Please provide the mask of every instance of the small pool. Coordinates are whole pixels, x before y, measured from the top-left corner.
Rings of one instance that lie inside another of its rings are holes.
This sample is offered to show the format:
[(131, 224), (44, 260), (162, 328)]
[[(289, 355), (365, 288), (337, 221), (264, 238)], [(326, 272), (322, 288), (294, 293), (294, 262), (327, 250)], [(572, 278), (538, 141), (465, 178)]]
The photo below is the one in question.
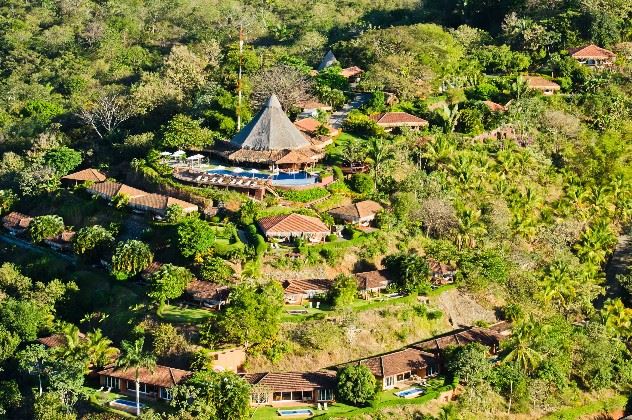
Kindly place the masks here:
[[(110, 402), (111, 405), (122, 405), (127, 407), (136, 408), (136, 402), (123, 399), (116, 399)], [(141, 403), (140, 402), (140, 407), (143, 408), (145, 407), (145, 404)]]
[(413, 398), (422, 394), (426, 391), (420, 388), (410, 388), (405, 390), (401, 391), (395, 393), (396, 396), (403, 398)]
[(218, 175), (239, 176), (249, 178), (263, 179), (266, 180), (270, 179), (273, 185), (285, 186), (298, 185), (307, 185), (316, 183), (319, 180), (314, 176), (304, 171), (300, 171), (294, 174), (284, 173), (286, 172), (280, 172), (273, 175), (268, 173), (251, 173), (246, 170), (242, 172), (236, 172), (226, 169), (217, 169), (208, 171), (206, 173)]
[(287, 409), (285, 410), (277, 410), (278, 415), (283, 417), (290, 416), (312, 416), (314, 412), (310, 409)]

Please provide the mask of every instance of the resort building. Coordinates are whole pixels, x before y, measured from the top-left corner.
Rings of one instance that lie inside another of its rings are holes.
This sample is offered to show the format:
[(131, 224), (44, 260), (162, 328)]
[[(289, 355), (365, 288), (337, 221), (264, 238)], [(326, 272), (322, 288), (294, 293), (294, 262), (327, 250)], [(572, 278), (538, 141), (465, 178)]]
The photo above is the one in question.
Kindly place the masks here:
[(334, 392), (336, 388), (336, 376), (334, 371), (317, 371), (315, 372), (251, 373), (244, 375), (245, 380), (252, 385), (251, 405), (271, 405), (275, 406), (292, 405), (299, 403), (305, 403), (312, 404), (320, 402), (334, 402)]
[(199, 280), (196, 279), (188, 284), (185, 291), (185, 297), (195, 303), (205, 308), (219, 310), (227, 301), (230, 291), (228, 286), (215, 284), (209, 281)]
[(113, 199), (116, 196), (124, 196), (129, 199), (140, 197), (147, 194), (146, 192), (126, 185), (121, 183), (109, 181), (93, 184), (86, 188), (86, 191), (91, 194), (105, 199), (109, 201)]
[(316, 298), (322, 297), (327, 294), (332, 285), (332, 281), (327, 279), (312, 279), (300, 280), (296, 279), (283, 282), (284, 292), (284, 299), (286, 304), (295, 305), (299, 305)]
[[(327, 124), (324, 124), (314, 118), (309, 117), (295, 121), (295, 126), (301, 131), (311, 137), (335, 137), (339, 134), (339, 130), (336, 129)], [(323, 147), (333, 142), (334, 141), (330, 138), (327, 140), (322, 140), (317, 144), (322, 147)], [(319, 134), (320, 131), (323, 134)]]
[(436, 287), (448, 284), (454, 283), (455, 276), (457, 271), (455, 265), (443, 263), (433, 259), (428, 259), (428, 265), (430, 270), (431, 276), (431, 281), (432, 285)]
[(343, 364), (340, 368), (350, 365), (364, 365), (369, 369), (381, 385), (382, 389), (391, 389), (396, 387), (399, 383), (409, 381), (418, 378), (422, 379), (437, 374), (438, 370), (437, 359), (432, 353), (416, 348), (405, 348), (396, 351), (363, 359), (354, 362)]
[(385, 131), (389, 132), (395, 129), (401, 129), (405, 127), (409, 128), (413, 130), (418, 130), (422, 127), (426, 127), (430, 124), (426, 120), (405, 112), (385, 112), (369, 116), (378, 126), (382, 127)]
[(107, 177), (102, 173), (95, 169), (90, 168), (69, 174), (61, 178), (61, 181), (70, 184), (81, 184), (87, 182), (97, 183), (106, 181)]
[(178, 180), (183, 182), (200, 186), (210, 186), (237, 191), (257, 200), (262, 200), (269, 189), (271, 184), (269, 180), (254, 177), (230, 175), (222, 173), (208, 173), (193, 169), (186, 169), (176, 168), (173, 173), (173, 177)]
[[(353, 86), (360, 82), (360, 78), (364, 71), (360, 68), (356, 66), (350, 66), (352, 67), (343, 68), (341, 71), (341, 75), (347, 79), (349, 83)], [(330, 49), (323, 58), (317, 69), (318, 72), (322, 71), (329, 67), (340, 65), (339, 61), (337, 59)]]
[(542, 92), (542, 94), (547, 96), (552, 95), (557, 92), (561, 89), (560, 85), (554, 82), (544, 78), (540, 76), (522, 76), (525, 80), (529, 88), (534, 90), (538, 90)]
[(500, 343), (506, 336), (492, 329), (477, 327), (470, 327), (453, 331), (443, 335), (416, 343), (410, 346), (433, 354), (440, 358), (447, 347), (461, 346), (476, 342), (481, 344), (489, 348), (490, 354), (496, 354), (500, 347)]
[[(37, 342), (43, 345), (48, 348), (55, 348), (62, 347), (67, 345), (67, 337), (63, 334), (54, 334), (49, 336), (38, 338)], [(78, 332), (78, 337), (80, 341), (85, 341), (86, 337), (84, 333)]]
[(324, 104), (314, 100), (308, 100), (306, 101), (302, 101), (296, 104), (296, 107), (301, 111), (298, 117), (300, 119), (313, 117), (317, 117), (319, 112), (332, 112), (333, 108), (329, 105)]
[(3, 227), (8, 230), (10, 234), (14, 235), (18, 235), (24, 233), (28, 228), (33, 218), (29, 216), (18, 212), (10, 212), (2, 218)]
[(616, 56), (614, 52), (600, 47), (594, 44), (569, 49), (569, 53), (581, 64), (591, 67), (600, 68), (610, 66), (614, 63)]
[(261, 109), (249, 123), (228, 142), (218, 143), (213, 152), (236, 164), (245, 164), (261, 166), (267, 166), (273, 171), (282, 170), (293, 171), (310, 168), (324, 157), (324, 152), (313, 146), (314, 140), (310, 141), (289, 119), (283, 110), (276, 95), (272, 95)]
[(369, 299), (378, 296), (386, 290), (391, 281), (387, 274), (387, 270), (375, 270), (371, 271), (356, 273), (355, 275), (358, 285), (358, 292), (363, 299)]
[(283, 241), (290, 241), (294, 239), (301, 238), (313, 243), (324, 241), (327, 235), (331, 233), (330, 229), (319, 219), (315, 217), (301, 215), (296, 213), (286, 215), (270, 216), (259, 219), (257, 223), (264, 235), (268, 239), (275, 239)]
[[(139, 368), (140, 398), (148, 400), (172, 400), (171, 388), (181, 383), (191, 376), (192, 372), (159, 365), (156, 365), (153, 370), (143, 368)], [(100, 384), (103, 388), (110, 391), (135, 397), (135, 369), (124, 369), (111, 366), (98, 372)]]
[(377, 202), (370, 200), (365, 200), (345, 206), (338, 207), (333, 209), (328, 212), (335, 220), (345, 223), (351, 223), (363, 226), (368, 226), (375, 218), (378, 213), (383, 210), (383, 207)]

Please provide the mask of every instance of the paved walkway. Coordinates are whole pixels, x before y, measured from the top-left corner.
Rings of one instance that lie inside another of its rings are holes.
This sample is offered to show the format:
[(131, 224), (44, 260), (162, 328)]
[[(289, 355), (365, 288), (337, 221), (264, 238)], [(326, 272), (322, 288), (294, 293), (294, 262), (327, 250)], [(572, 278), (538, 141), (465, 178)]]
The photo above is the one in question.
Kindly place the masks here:
[(357, 93), (351, 101), (343, 106), (341, 109), (333, 113), (329, 119), (329, 123), (333, 128), (338, 129), (342, 128), (342, 126), (347, 116), (351, 110), (359, 108), (371, 99), (371, 93)]
[(622, 291), (615, 277), (619, 274), (626, 274), (628, 267), (632, 267), (632, 234), (628, 233), (619, 236), (618, 243), (612, 256), (606, 267), (606, 285), (605, 283), (606, 292), (605, 296), (601, 296), (597, 299), (596, 306), (601, 307), (606, 299), (621, 297)]
[(41, 247), (28, 242), (9, 235), (0, 234), (0, 241), (2, 241), (30, 251), (42, 254), (52, 254), (71, 263), (76, 263), (77, 258), (73, 255), (69, 255), (56, 252), (47, 248)]

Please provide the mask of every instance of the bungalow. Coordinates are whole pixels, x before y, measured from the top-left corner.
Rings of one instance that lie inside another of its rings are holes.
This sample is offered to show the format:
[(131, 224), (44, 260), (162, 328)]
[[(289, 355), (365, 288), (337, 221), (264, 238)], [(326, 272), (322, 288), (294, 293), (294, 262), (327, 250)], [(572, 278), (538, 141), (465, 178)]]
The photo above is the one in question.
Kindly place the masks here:
[(600, 47), (594, 44), (569, 49), (569, 54), (581, 64), (591, 67), (600, 68), (609, 66), (613, 64), (616, 57), (615, 53), (609, 50)]
[(453, 331), (443, 335), (419, 342), (410, 346), (433, 354), (440, 357), (447, 347), (462, 346), (476, 342), (482, 344), (490, 349), (490, 354), (496, 354), (500, 348), (500, 343), (506, 336), (492, 329), (477, 327), (466, 327), (468, 328)]
[(130, 199), (147, 195), (147, 193), (143, 191), (126, 185), (121, 183), (109, 181), (106, 181), (89, 186), (86, 191), (92, 195), (101, 197), (107, 200), (111, 200), (118, 195), (123, 195)]
[(455, 266), (450, 264), (443, 263), (436, 260), (430, 258), (428, 261), (428, 265), (430, 270), (431, 276), (431, 282), (433, 286), (440, 286), (453, 283), (457, 271)]
[(313, 243), (322, 242), (330, 233), (330, 229), (319, 219), (315, 217), (301, 215), (296, 213), (291, 214), (265, 217), (258, 220), (258, 225), (267, 239), (279, 239), (283, 241), (290, 241), (295, 238), (303, 238)]
[(329, 105), (324, 104), (317, 101), (311, 100), (303, 101), (296, 104), (296, 107), (300, 109), (301, 113), (299, 114), (299, 118), (303, 118), (314, 117), (318, 116), (318, 112), (330, 112), (334, 109)]
[(326, 294), (331, 287), (333, 281), (326, 279), (308, 279), (306, 280), (288, 280), (283, 283), (284, 291), (284, 299), (286, 304), (301, 304), (305, 301), (308, 301)]
[(351, 85), (352, 87), (358, 83), (360, 82), (361, 75), (365, 72), (360, 68), (356, 66), (353, 66), (342, 69), (341, 74), (344, 78), (346, 78)]
[(220, 309), (228, 300), (230, 290), (228, 286), (223, 286), (207, 281), (197, 279), (190, 282), (187, 286), (185, 292), (185, 297), (199, 305), (211, 309)]
[(89, 168), (80, 171), (69, 174), (61, 178), (61, 181), (73, 185), (82, 184), (86, 182), (96, 183), (103, 182), (108, 178), (105, 175), (96, 169)]
[(51, 249), (62, 252), (66, 251), (71, 249), (73, 240), (77, 232), (68, 231), (64, 231), (59, 234), (51, 238), (44, 239), (44, 243), (48, 245)]
[(553, 94), (561, 89), (560, 85), (554, 82), (544, 78), (540, 76), (523, 76), (527, 84), (528, 88), (541, 91), (544, 95), (549, 96)]
[[(142, 368), (139, 369), (140, 394), (141, 398), (151, 400), (172, 400), (171, 388), (183, 382), (191, 376), (192, 372), (159, 365), (156, 365), (153, 370)], [(114, 392), (131, 396), (135, 396), (135, 369), (123, 369), (112, 366), (98, 372), (101, 386), (109, 390)]]
[(170, 206), (175, 205), (179, 206), (185, 214), (198, 211), (198, 206), (194, 204), (168, 196), (156, 194), (148, 194), (131, 198), (130, 197), (128, 204), (131, 208), (141, 211), (156, 214), (162, 216), (166, 215), (167, 210)]
[(299, 403), (307, 403), (312, 404), (320, 402), (334, 402), (334, 392), (336, 388), (336, 374), (331, 371), (315, 371), (317, 372), (250, 373), (244, 375), (244, 379), (252, 385), (251, 404), (256, 406), (267, 404), (279, 406)]
[(429, 125), (428, 121), (405, 112), (385, 112), (372, 115), (369, 117), (379, 126), (383, 128), (388, 132), (394, 129), (399, 129), (406, 127), (417, 130), (421, 127), (426, 127)]
[(28, 228), (32, 219), (30, 216), (17, 212), (11, 212), (2, 218), (3, 227), (8, 230), (10, 234), (14, 235), (18, 235), (24, 233)]
[[(327, 124), (324, 124), (314, 118), (309, 117), (295, 121), (294, 124), (300, 131), (310, 136), (315, 136), (322, 135), (335, 137), (339, 134), (339, 130), (336, 129)], [(318, 132), (322, 129), (322, 134)]]
[(387, 270), (374, 270), (372, 271), (356, 273), (355, 276), (357, 280), (359, 294), (364, 300), (376, 296), (385, 291), (390, 283), (390, 279), (387, 276)]
[(400, 382), (410, 381), (413, 377), (424, 378), (435, 375), (438, 371), (438, 367), (437, 358), (433, 354), (418, 348), (406, 348), (396, 351), (363, 359), (353, 362), (341, 365), (340, 368), (350, 365), (364, 365), (369, 369), (381, 385), (382, 389), (391, 389), (397, 387)]
[(370, 200), (365, 200), (345, 206), (338, 207), (333, 209), (328, 212), (334, 219), (347, 223), (357, 224), (363, 226), (368, 226), (375, 218), (378, 213), (383, 210), (383, 207), (377, 202)]

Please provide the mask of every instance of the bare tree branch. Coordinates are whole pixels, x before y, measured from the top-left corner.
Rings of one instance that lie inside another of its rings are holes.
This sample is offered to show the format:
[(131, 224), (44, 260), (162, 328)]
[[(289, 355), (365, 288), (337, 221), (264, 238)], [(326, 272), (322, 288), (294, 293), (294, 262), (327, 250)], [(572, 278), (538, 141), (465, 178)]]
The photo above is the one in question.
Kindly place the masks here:
[(103, 96), (91, 104), (80, 110), (77, 115), (83, 122), (94, 130), (100, 139), (102, 139), (115, 130), (118, 126), (131, 117), (133, 113), (131, 108), (127, 102), (121, 97), (115, 94), (108, 94)]
[(310, 80), (297, 69), (286, 65), (280, 65), (265, 69), (258, 73), (253, 78), (253, 89), (251, 97), (254, 106), (257, 108), (263, 104), (272, 94), (276, 94), (284, 110), (286, 111), (299, 102), (312, 99), (312, 84)]

